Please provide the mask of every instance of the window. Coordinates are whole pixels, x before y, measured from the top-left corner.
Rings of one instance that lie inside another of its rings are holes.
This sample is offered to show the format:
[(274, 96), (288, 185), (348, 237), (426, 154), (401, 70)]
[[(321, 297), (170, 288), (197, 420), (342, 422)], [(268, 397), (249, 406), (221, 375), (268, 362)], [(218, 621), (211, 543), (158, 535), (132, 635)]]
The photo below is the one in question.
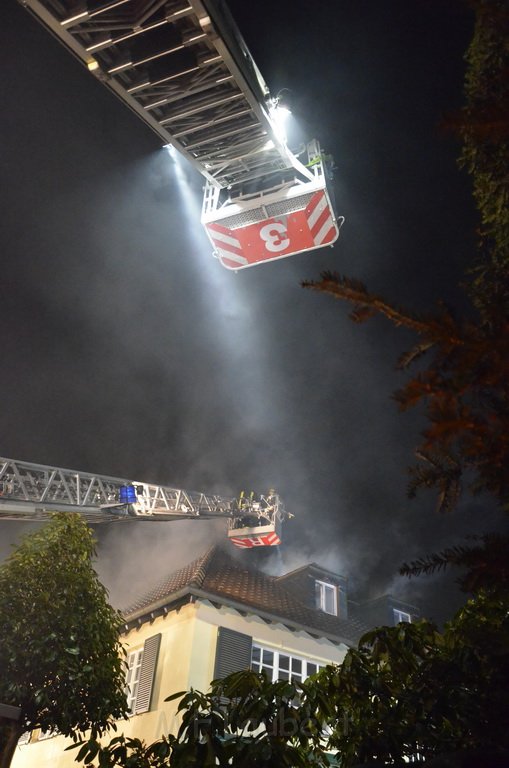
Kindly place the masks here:
[(20, 737), (18, 741), (18, 746), (23, 745), (29, 743), (31, 736), (31, 731), (25, 731)]
[(400, 622), (411, 623), (411, 615), (408, 613), (397, 609), (393, 609), (394, 624), (398, 624)]
[(317, 605), (318, 609), (332, 615), (338, 615), (337, 588), (335, 585), (325, 582), (317, 580), (315, 583), (315, 589)]
[(313, 662), (303, 658), (294, 656), (284, 652), (271, 649), (253, 644), (252, 650), (251, 669), (257, 672), (264, 671), (272, 682), (279, 680), (288, 680), (297, 682), (301, 682), (321, 669), (324, 665), (317, 662)]
[(153, 684), (155, 676), (161, 639), (161, 632), (146, 639), (143, 647), (132, 651), (126, 658), (126, 673), (125, 690), (129, 711), (131, 715), (147, 712), (150, 708)]
[(125, 691), (127, 699), (129, 714), (135, 714), (139, 683), (143, 658), (144, 649), (140, 648), (130, 653), (126, 660), (127, 669), (126, 678)]

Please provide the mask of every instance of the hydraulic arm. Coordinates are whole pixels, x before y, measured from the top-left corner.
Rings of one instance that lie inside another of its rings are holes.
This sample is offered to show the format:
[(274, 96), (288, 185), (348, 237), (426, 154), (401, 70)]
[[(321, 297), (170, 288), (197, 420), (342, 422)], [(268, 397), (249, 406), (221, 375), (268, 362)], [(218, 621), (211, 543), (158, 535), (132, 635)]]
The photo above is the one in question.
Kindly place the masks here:
[(72, 511), (80, 513), (91, 523), (133, 520), (167, 521), (172, 520), (224, 518), (227, 522), (228, 535), (236, 545), (244, 547), (279, 544), (280, 525), (285, 517), (289, 517), (278, 494), (271, 490), (266, 496), (247, 496), (242, 493), (235, 499), (140, 482), (36, 464), (0, 457), (0, 519), (9, 520), (42, 521), (55, 511)]
[(156, 132), (164, 144), (174, 146), (206, 179), (202, 221), (215, 253), (223, 267), (236, 270), (331, 244), (337, 239), (343, 218), (336, 219), (327, 186), (327, 163), (316, 140), (301, 150), (298, 157), (289, 148), (278, 117), (278, 98), (273, 98), (223, 0), (106, 0), (20, 0), (88, 69)]

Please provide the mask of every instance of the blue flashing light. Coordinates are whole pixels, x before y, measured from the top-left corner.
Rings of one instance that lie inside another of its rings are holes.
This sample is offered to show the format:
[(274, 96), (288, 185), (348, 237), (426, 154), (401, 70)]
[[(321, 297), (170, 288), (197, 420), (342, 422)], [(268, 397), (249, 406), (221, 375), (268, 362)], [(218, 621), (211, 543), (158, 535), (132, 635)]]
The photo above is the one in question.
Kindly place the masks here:
[(137, 497), (136, 490), (135, 486), (131, 485), (125, 485), (119, 487), (119, 503), (124, 504), (132, 504), (137, 502)]

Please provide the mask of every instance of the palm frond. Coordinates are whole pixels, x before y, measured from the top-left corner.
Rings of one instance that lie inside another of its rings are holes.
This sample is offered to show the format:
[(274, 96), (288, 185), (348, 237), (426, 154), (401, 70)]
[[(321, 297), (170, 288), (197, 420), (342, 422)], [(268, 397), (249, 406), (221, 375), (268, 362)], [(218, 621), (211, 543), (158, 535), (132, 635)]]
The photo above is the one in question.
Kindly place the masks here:
[(408, 577), (431, 574), (443, 570), (451, 566), (466, 568), (466, 573), (457, 580), (464, 592), (474, 592), (484, 589), (491, 591), (504, 592), (509, 592), (509, 535), (497, 533), (490, 533), (480, 536), (471, 536), (467, 538), (477, 543), (470, 545), (457, 545), (404, 564), (400, 567), (400, 574)]

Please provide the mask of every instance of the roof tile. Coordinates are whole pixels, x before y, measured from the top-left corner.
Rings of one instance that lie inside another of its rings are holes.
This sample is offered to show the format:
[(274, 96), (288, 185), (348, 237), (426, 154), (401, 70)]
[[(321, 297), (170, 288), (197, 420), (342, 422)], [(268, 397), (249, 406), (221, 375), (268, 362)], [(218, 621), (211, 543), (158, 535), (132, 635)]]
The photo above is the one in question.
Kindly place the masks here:
[(321, 635), (333, 636), (350, 644), (357, 642), (359, 638), (368, 628), (356, 619), (348, 620), (326, 614), (308, 607), (293, 595), (279, 582), (277, 577), (271, 576), (236, 560), (219, 547), (212, 547), (206, 553), (189, 564), (169, 575), (156, 587), (141, 597), (122, 613), (127, 621), (134, 613), (138, 615), (145, 610), (149, 612), (152, 606), (166, 599), (170, 603), (174, 595), (182, 590), (196, 588), (213, 598), (230, 600), (279, 619), (283, 624), (285, 620)]

